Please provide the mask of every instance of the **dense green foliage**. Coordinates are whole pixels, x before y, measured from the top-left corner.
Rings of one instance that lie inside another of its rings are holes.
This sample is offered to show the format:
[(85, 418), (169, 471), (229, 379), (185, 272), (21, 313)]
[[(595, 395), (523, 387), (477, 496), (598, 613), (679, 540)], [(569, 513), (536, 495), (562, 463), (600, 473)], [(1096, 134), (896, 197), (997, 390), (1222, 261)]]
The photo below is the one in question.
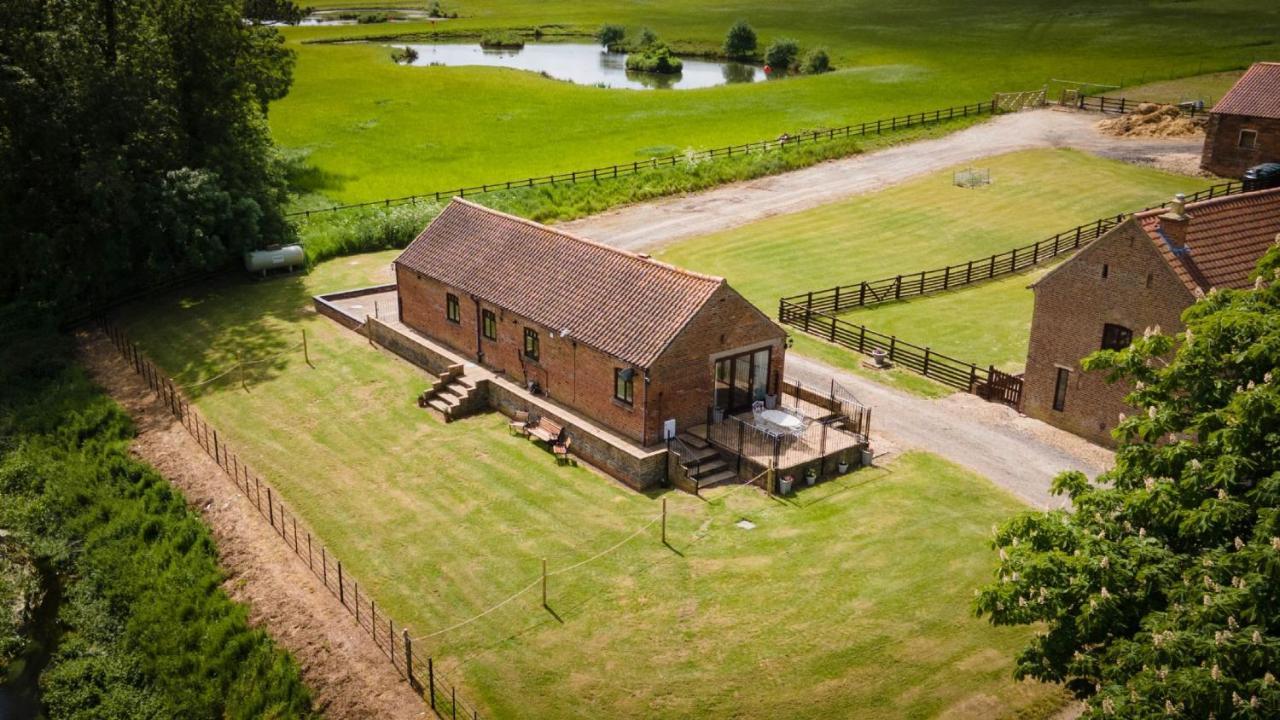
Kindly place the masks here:
[(998, 624), (1044, 623), (1045, 629), (1018, 657), (1017, 675), (1064, 682), (1089, 703), (1088, 717), (1274, 718), (1280, 716), (1280, 687), (1274, 674), (1280, 669), (1280, 284), (1280, 249), (1274, 249), (1261, 263), (1255, 290), (1213, 292), (1184, 312), (1185, 334), (1174, 337), (1152, 328), (1125, 351), (1104, 351), (1087, 360), (1084, 367), (1134, 383), (1128, 402), (1142, 411), (1121, 420), (1115, 434), (1120, 443), (1115, 469), (1090, 482), (1078, 473), (1063, 473), (1054, 488), (1070, 497), (1075, 509), (1024, 515), (1001, 526), (994, 541), (1001, 554), (999, 580), (981, 593), (977, 608)]
[(0, 527), (6, 533), (0, 559), (26, 557), (46, 573), (43, 602), (55, 602), (57, 637), (29, 637), (30, 623), (10, 624), (0, 657), (0, 677), (7, 662), (43, 653), (48, 662), (40, 679), (41, 696), (50, 718), (311, 718), (310, 700), (295, 663), (262, 632), (248, 627), (244, 608), (233, 603), (220, 588), (223, 577), (209, 531), (161, 476), (129, 455), (128, 444), (135, 430), (127, 416), (70, 364), (66, 340), (33, 329), (28, 325), (20, 335), (5, 334), (0, 365)]
[(797, 67), (800, 50), (798, 42), (789, 38), (779, 38), (769, 45), (765, 52), (764, 61), (776, 71), (785, 72)]
[(55, 300), (78, 304), (180, 272), (221, 266), (244, 249), (292, 238), (281, 211), (285, 187), (265, 121), (267, 103), (282, 98), (290, 86), (293, 57), (274, 28), (241, 21), (242, 0), (182, 0), (139, 2), (108, 0), (0, 0), (4, 29), (0, 34), (0, 241), (6, 261), (0, 271), (0, 302), (21, 295), (28, 301)]
[(753, 28), (744, 20), (738, 20), (731, 27), (727, 33), (723, 46), (723, 50), (726, 56), (737, 59), (748, 59), (754, 56), (757, 49), (757, 35)]
[(669, 46), (660, 42), (653, 42), (642, 49), (629, 54), (626, 59), (626, 69), (632, 71), (665, 74), (673, 74), (680, 73), (683, 68), (683, 63), (680, 58), (675, 56)]
[(481, 47), (498, 48), (522, 48), (525, 44), (524, 40), (520, 36), (513, 32), (496, 30), (489, 30), (482, 34), (480, 41)]
[(608, 48), (622, 41), (625, 36), (625, 29), (623, 26), (614, 24), (605, 24), (596, 32), (595, 37), (602, 47)]
[(820, 74), (832, 70), (830, 59), (828, 54), (825, 49), (819, 48), (815, 48), (806, 53), (801, 63), (801, 71), (808, 74)]

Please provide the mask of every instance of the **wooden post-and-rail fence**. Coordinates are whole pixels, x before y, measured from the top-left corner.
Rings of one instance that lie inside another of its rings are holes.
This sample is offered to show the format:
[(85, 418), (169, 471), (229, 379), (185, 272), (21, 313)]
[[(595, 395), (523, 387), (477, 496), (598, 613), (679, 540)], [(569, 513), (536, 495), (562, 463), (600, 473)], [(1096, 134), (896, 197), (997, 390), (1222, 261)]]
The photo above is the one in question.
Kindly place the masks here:
[(250, 501), (284, 543), (354, 618), (357, 624), (368, 633), (393, 666), (440, 718), (478, 720), (479, 712), (457, 696), (457, 686), (434, 666), (433, 659), (415, 651), (407, 628), (394, 622), (368, 595), (361, 596), (359, 584), (344, 568), (342, 563), (304, 527), (300, 530), (298, 516), (279, 500), (279, 494), (238, 456), (183, 395), (179, 387), (156, 366), (119, 328), (104, 321), (100, 326), (119, 352), (171, 413)]
[(995, 100), (991, 100), (851, 124), (840, 127), (784, 134), (775, 139), (719, 147), (688, 153), (676, 154), (573, 171), (428, 192), (400, 197), (293, 212), (286, 215), (309, 218), (313, 215), (360, 208), (381, 207), (429, 201), (439, 202), (457, 196), (463, 197), (499, 191), (578, 182), (611, 179), (677, 165), (682, 162), (695, 161), (773, 151), (832, 140), (873, 135), (940, 123), (958, 118), (994, 114), (999, 111)]
[[(1125, 214), (1100, 219), (1069, 229), (1037, 242), (1000, 253), (944, 267), (807, 292), (782, 298), (782, 302), (794, 305), (802, 305), (815, 313), (838, 313), (846, 310), (942, 292), (1021, 271), (1075, 251), (1101, 237), (1126, 219)], [(1186, 197), (1187, 203), (1244, 192), (1244, 185), (1237, 180), (1215, 185)], [(1161, 206), (1155, 205), (1138, 212), (1144, 212)]]
[(809, 308), (802, 304), (794, 304), (783, 298), (780, 302), (778, 319), (782, 324), (797, 328), (813, 336), (869, 356), (880, 352), (892, 363), (932, 379), (944, 385), (977, 395), (991, 401), (1019, 407), (1021, 400), (1022, 380), (1020, 376), (1003, 373), (991, 365), (983, 366), (960, 360), (919, 345), (838, 318), (828, 313)]

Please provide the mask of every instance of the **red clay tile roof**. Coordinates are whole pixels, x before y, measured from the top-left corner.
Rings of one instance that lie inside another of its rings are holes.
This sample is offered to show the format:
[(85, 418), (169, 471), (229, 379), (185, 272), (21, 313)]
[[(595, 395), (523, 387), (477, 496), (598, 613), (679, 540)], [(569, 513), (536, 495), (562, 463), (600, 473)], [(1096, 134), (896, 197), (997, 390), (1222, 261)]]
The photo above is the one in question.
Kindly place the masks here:
[(398, 264), (525, 317), (557, 333), (567, 331), (569, 337), (639, 367), (649, 367), (703, 305), (725, 283), (723, 279), (690, 272), (455, 198), (397, 258)]
[(1213, 113), (1237, 115), (1265, 118), (1280, 119), (1280, 62), (1260, 62), (1254, 64), (1212, 109)]
[(1190, 291), (1229, 288), (1241, 289), (1252, 285), (1250, 277), (1259, 259), (1276, 240), (1280, 229), (1280, 187), (1214, 199), (1186, 205), (1186, 213), (1190, 216), (1183, 245), (1172, 241), (1161, 228), (1160, 215), (1167, 211), (1159, 209), (1138, 214), (1136, 219), (1174, 271)]

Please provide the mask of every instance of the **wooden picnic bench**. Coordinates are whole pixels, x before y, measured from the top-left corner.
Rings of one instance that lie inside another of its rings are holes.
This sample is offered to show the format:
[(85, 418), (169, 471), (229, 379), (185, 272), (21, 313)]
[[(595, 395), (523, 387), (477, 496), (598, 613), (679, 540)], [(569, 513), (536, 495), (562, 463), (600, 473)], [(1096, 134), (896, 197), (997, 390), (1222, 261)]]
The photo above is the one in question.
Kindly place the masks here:
[(527, 433), (530, 437), (548, 444), (549, 445), (554, 445), (558, 443), (564, 433), (563, 426), (548, 418), (541, 417), (527, 424)]

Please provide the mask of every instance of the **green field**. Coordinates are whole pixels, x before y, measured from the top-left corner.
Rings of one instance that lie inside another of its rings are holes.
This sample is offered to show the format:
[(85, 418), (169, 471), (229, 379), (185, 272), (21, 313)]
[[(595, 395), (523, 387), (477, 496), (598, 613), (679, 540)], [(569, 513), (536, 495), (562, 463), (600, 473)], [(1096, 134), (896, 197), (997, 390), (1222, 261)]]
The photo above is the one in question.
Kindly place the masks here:
[(1121, 94), (1138, 99), (1159, 102), (1175, 103), (1192, 100), (1203, 100), (1207, 106), (1211, 106), (1222, 98), (1244, 72), (1238, 71), (1212, 73), (1173, 80), (1159, 81), (1124, 89)]
[[(955, 187), (951, 168), (878, 192), (798, 213), (779, 216), (704, 237), (680, 242), (660, 250), (658, 257), (673, 264), (724, 277), (747, 298), (774, 316), (781, 296), (941, 267), (1023, 246), (1093, 219), (1155, 204), (1179, 191), (1192, 192), (1207, 186), (1208, 180), (1175, 175), (1069, 150), (1033, 150), (986, 159), (981, 166), (991, 170), (992, 184), (977, 188)], [(1035, 276), (1019, 275), (964, 290), (844, 314), (846, 319), (968, 361), (1015, 369), (1024, 361), (1032, 298), (1025, 287)]]
[(1055, 78), (1124, 85), (1237, 67), (1275, 54), (1280, 21), (1266, 0), (1164, 3), (1092, 1), (1067, 4), (1008, 0), (974, 9), (971, 3), (948, 0), (903, 2), (814, 2), (799, 6), (743, 0), (720, 2), (663, 0), (635, 3), (490, 0), (456, 5), (465, 18), (439, 22), (434, 32), (459, 35), (489, 27), (542, 28), (551, 36), (590, 32), (604, 22), (650, 27), (680, 48), (708, 51), (718, 47), (728, 26), (739, 17), (752, 22), (764, 44), (782, 35), (794, 37), (805, 47), (826, 46), (838, 71), (828, 75), (688, 91), (630, 91), (578, 86), (526, 72), (491, 68), (402, 67), (392, 64), (387, 46), (355, 44), (300, 44), (309, 40), (433, 31), (426, 23), (290, 28), (284, 33), (299, 54), (292, 93), (272, 107), (271, 125), (278, 142), (314, 167), (308, 187), (336, 200), (358, 201), (645, 158), (677, 151), (775, 137), (780, 133), (988, 99), (993, 92), (1036, 88)]
[[(770, 501), (754, 490), (719, 491), (706, 500), (679, 493), (638, 494), (584, 467), (557, 467), (548, 453), (508, 434), (502, 416), (480, 416), (446, 425), (416, 407), (412, 397), (427, 384), (422, 373), (309, 310), (309, 294), (380, 281), (393, 254), (381, 253), (325, 262), (308, 276), (257, 282), (228, 280), (125, 312), (122, 323), (160, 364), (188, 385), (215, 376), (238, 356), (250, 360), (286, 353), (249, 373), (247, 392), (233, 375), (192, 390), (197, 405), (244, 460), (274, 484), (376, 602), (419, 638), (470, 617), (533, 582), (545, 557), (553, 573), (610, 547), (659, 516), (660, 497), (669, 501), (669, 548), (660, 544), (656, 525), (596, 562), (551, 579), (549, 613), (534, 590), (473, 624), (414, 646), (431, 654), (485, 717), (935, 717), (1043, 717), (1063, 701), (1057, 689), (1010, 680), (1013, 653), (1026, 638), (1026, 629), (993, 628), (970, 614), (972, 590), (989, 579), (995, 561), (986, 542), (991, 525), (1022, 507), (989, 483), (930, 455), (909, 454), (882, 468), (856, 472), (781, 501)], [(314, 369), (291, 347), (306, 329)], [(758, 525), (753, 531), (735, 526), (744, 517)]]

